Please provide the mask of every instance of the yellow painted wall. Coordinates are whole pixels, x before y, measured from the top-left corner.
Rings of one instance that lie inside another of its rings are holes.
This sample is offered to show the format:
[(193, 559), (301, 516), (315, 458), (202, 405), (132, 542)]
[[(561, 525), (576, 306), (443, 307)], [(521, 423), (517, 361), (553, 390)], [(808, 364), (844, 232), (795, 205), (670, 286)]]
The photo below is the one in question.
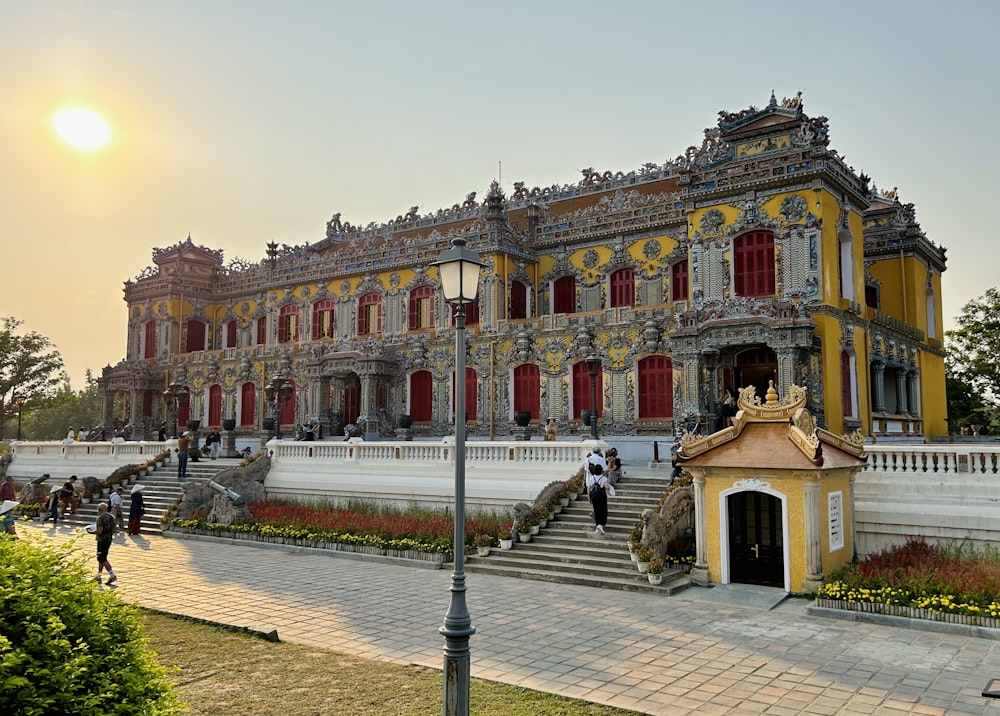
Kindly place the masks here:
[(920, 396), (921, 404), (920, 408), (924, 421), (924, 437), (943, 436), (948, 435), (947, 414), (947, 405), (945, 385), (945, 369), (943, 357), (926, 351), (920, 351), (917, 356), (920, 379)]
[[(820, 507), (821, 523), (819, 527), (820, 531), (822, 547), (822, 568), (825, 576), (834, 570), (848, 564), (852, 561), (854, 551), (852, 526), (854, 518), (851, 500), (851, 476), (846, 470), (843, 474), (831, 475), (822, 475), (820, 486)], [(843, 548), (831, 552), (830, 545), (829, 514), (829, 494), (839, 491), (842, 493), (842, 510)]]

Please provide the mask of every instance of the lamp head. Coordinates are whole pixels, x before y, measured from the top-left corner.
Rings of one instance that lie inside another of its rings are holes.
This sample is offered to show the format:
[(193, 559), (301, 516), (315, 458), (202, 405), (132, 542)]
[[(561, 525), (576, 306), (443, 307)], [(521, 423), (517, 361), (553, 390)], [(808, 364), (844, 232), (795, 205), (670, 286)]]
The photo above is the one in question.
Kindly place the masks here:
[(466, 247), (466, 242), (464, 238), (457, 237), (451, 240), (452, 246), (441, 253), (437, 261), (432, 264), (438, 267), (439, 275), (445, 300), (452, 304), (463, 305), (473, 303), (477, 297), (480, 272), (483, 263), (477, 253)]

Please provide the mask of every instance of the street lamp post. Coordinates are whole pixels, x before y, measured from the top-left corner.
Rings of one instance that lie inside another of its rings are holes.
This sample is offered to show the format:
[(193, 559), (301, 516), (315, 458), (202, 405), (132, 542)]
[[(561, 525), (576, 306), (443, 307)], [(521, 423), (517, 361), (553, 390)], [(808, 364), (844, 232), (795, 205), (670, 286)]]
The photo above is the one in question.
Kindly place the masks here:
[(470, 636), (475, 633), (467, 607), (464, 564), (465, 530), (465, 421), (461, 419), (465, 409), (465, 306), (475, 301), (478, 290), (479, 276), (482, 263), (478, 254), (467, 248), (465, 238), (453, 238), (451, 247), (442, 252), (435, 264), (438, 268), (444, 299), (455, 307), (456, 344), (455, 377), (455, 501), (453, 551), (455, 568), (452, 575), (450, 604), (440, 631), (445, 639), (443, 671), (443, 716), (468, 716), (470, 708)]
[(13, 399), (18, 411), (17, 434), (17, 441), (22, 441), (22, 416), (23, 408), (27, 401), (27, 397), (21, 394), (15, 394)]
[(596, 441), (598, 437), (597, 419), (598, 415), (597, 402), (596, 379), (602, 368), (601, 358), (595, 355), (591, 355), (586, 358), (586, 366), (590, 377), (591, 391), (591, 421), (590, 425), (591, 429), (591, 438)]
[(281, 413), (294, 392), (294, 385), (288, 381), (280, 374), (276, 374), (264, 388), (265, 398), (272, 407), (272, 417), (275, 433), (275, 439), (281, 439), (280, 430)]
[(168, 409), (171, 413), (170, 419), (172, 420), (173, 434), (174, 439), (178, 439), (178, 421), (179, 405), (182, 397), (188, 393), (187, 388), (176, 379), (169, 384), (168, 388), (163, 391), (163, 395), (168, 405)]

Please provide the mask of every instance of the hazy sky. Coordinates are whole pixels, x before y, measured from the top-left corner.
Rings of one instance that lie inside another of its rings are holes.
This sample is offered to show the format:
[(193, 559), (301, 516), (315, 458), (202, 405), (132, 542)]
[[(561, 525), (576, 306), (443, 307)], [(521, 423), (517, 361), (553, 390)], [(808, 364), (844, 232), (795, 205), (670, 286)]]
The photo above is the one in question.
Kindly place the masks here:
[[(126, 324), (121, 284), (151, 264), (151, 250), (186, 239), (253, 261), (263, 258), (266, 241), (295, 244), (322, 240), (326, 222), (336, 210), (353, 225), (387, 221), (418, 204), (422, 214), (459, 202), (472, 190), (484, 195), (502, 160), (502, 186), (576, 183), (582, 167), (625, 172), (679, 155), (716, 122), (719, 109), (735, 111), (802, 91), (807, 114), (829, 116), (831, 145), (882, 188), (898, 187), (900, 200), (913, 203), (928, 238), (948, 248), (944, 304), (946, 326), (966, 302), (996, 285), (1000, 254), (991, 219), (1000, 154), (997, 145), (1000, 2), (918, 2), (590, 2), (579, 0), (485, 2), (172, 0), (1, 0), (0, 16), (0, 229), (3, 233), (0, 315), (13, 315), (54, 341), (78, 390), (88, 367), (96, 373), (124, 357)], [(66, 106), (87, 106), (105, 115), (113, 136), (106, 148), (86, 154), (65, 146), (52, 131), (51, 115)]]

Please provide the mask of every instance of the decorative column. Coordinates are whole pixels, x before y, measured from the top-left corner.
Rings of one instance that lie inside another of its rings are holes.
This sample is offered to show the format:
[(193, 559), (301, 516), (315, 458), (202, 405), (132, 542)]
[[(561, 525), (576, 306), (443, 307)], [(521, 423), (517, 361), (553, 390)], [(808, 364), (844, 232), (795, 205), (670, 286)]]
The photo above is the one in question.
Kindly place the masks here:
[(885, 362), (879, 359), (872, 361), (873, 378), (872, 385), (873, 392), (872, 401), (873, 403), (872, 408), (872, 412), (885, 413), (884, 392), (884, 380)]
[(782, 350), (777, 353), (778, 370), (777, 381), (777, 388), (779, 396), (779, 401), (783, 401), (788, 392), (790, 386), (794, 384), (796, 350)]
[(360, 361), (358, 365), (360, 382), (359, 424), (364, 428), (366, 440), (378, 440), (378, 430), (376, 396), (378, 378), (377, 363), (368, 361)]
[(130, 389), (129, 394), (128, 421), (131, 427), (131, 435), (132, 439), (137, 440), (144, 438), (141, 431), (140, 420), (141, 400), (138, 399), (135, 389)]
[(919, 416), (921, 412), (919, 402), (919, 372), (915, 369), (911, 369), (906, 372), (907, 389), (909, 400), (909, 410), (911, 415), (915, 417)]
[(804, 506), (805, 554), (805, 574), (802, 586), (803, 591), (814, 592), (823, 584), (824, 576), (822, 569), (822, 518), (820, 504), (820, 484), (818, 475), (810, 475), (803, 478)]
[(909, 414), (906, 385), (906, 371), (902, 368), (895, 368), (897, 404), (897, 414), (904, 415)]
[(696, 562), (690, 573), (691, 580), (698, 585), (705, 586), (709, 585), (709, 564), (707, 558), (707, 535), (705, 505), (705, 481), (704, 472), (700, 471), (694, 472), (695, 522)]

